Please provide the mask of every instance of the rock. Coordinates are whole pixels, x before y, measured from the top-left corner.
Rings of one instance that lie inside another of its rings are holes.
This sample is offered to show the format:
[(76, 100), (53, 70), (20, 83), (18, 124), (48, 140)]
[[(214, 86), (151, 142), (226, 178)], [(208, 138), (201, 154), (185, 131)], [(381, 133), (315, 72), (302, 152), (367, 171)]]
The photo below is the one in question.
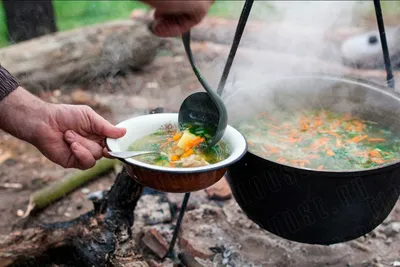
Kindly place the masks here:
[(211, 259), (215, 253), (210, 248), (218, 246), (217, 242), (220, 242), (220, 240), (217, 241), (215, 237), (222, 238), (224, 237), (224, 232), (220, 227), (219, 222), (224, 219), (223, 215), (220, 208), (204, 204), (200, 205), (197, 209), (187, 212), (184, 218), (179, 239), (179, 243), (180, 249), (192, 255), (201, 259)]
[[(192, 210), (198, 208), (200, 204), (203, 204), (208, 202), (207, 195), (204, 191), (198, 191), (196, 192), (192, 192), (190, 196), (190, 198), (187, 205), (186, 211)], [(181, 207), (184, 196), (184, 193), (166, 193), (167, 201), (175, 208), (179, 210)]]
[(208, 249), (208, 245), (196, 240), (192, 238), (191, 239), (187, 239), (183, 237), (179, 237), (179, 245), (181, 249), (195, 257), (197, 257), (203, 259), (210, 259), (213, 257), (213, 253)]
[(228, 223), (234, 226), (241, 228), (256, 229), (260, 229), (260, 227), (248, 218), (244, 213), (239, 206), (236, 201), (231, 201), (223, 206), (223, 211), (226, 217)]
[(20, 217), (24, 216), (24, 211), (20, 209), (17, 211), (17, 216)]
[(176, 266), (172, 261), (171, 259), (167, 258), (161, 262), (157, 262), (157, 261), (153, 259), (147, 260), (147, 264), (148, 263), (150, 267), (176, 267)]
[(162, 196), (156, 195), (145, 195), (140, 198), (138, 205), (135, 211), (135, 215), (142, 218), (146, 225), (154, 225), (162, 223), (166, 223), (171, 222), (172, 218), (170, 209), (170, 205), (166, 202), (163, 202)]
[(89, 194), (90, 192), (91, 191), (87, 188), (82, 188), (81, 191), (83, 194)]
[(400, 222), (393, 222), (389, 224), (384, 228), (383, 233), (388, 237), (393, 237), (397, 235), (400, 231)]
[(168, 251), (168, 246), (166, 242), (159, 232), (155, 229), (151, 229), (151, 230), (146, 232), (142, 238), (141, 240), (145, 246), (149, 249), (156, 255), (160, 258), (160, 259), (164, 257)]
[(226, 200), (231, 198), (232, 197), (232, 193), (228, 183), (225, 177), (222, 178), (222, 179), (213, 185), (205, 189), (205, 191), (207, 194), (209, 199), (216, 200)]

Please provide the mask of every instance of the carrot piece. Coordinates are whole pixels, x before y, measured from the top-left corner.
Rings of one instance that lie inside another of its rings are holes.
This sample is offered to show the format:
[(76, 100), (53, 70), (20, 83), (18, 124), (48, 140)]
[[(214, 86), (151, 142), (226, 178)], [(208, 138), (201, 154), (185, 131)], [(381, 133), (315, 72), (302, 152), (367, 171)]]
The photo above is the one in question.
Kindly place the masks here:
[(196, 147), (197, 146), (206, 140), (203, 138), (197, 138), (199, 139), (195, 139), (192, 144), (192, 147)]
[(184, 158), (188, 157), (194, 153), (195, 152), (191, 149), (188, 150), (188, 151), (184, 153), (181, 157)]
[(327, 132), (327, 133), (338, 138), (340, 138), (342, 137), (338, 134), (330, 130), (328, 131)]
[(172, 167), (176, 167), (176, 163), (170, 163), (171, 168)]
[(349, 142), (353, 142), (357, 143), (369, 137), (367, 136), (369, 135), (365, 135), (361, 136), (356, 136), (353, 138), (347, 141)]
[(315, 127), (316, 125), (317, 127), (322, 125), (323, 123), (321, 119), (317, 119), (314, 123)]
[(328, 156), (333, 156), (336, 154), (331, 150), (327, 150), (326, 153)]
[(379, 159), (375, 158), (370, 160), (373, 162), (379, 164), (383, 164), (385, 161), (383, 159)]
[(175, 155), (172, 155), (171, 158), (172, 161), (176, 161), (179, 160), (179, 156)]
[(300, 129), (303, 131), (307, 131), (309, 128), (309, 126), (307, 122), (300, 122), (300, 126), (301, 124)]
[(173, 140), (176, 141), (177, 141), (182, 137), (183, 133), (184, 132), (180, 132), (178, 133), (173, 136)]
[(382, 142), (387, 141), (383, 138), (368, 138), (367, 141), (370, 142)]
[(321, 165), (317, 167), (317, 170), (323, 170), (324, 169), (324, 165)]
[(268, 149), (268, 151), (270, 154), (274, 154), (279, 153), (280, 149), (279, 149), (275, 147), (272, 147)]
[(286, 161), (287, 160), (283, 158), (279, 158), (276, 160), (280, 163), (285, 163)]
[(379, 152), (378, 150), (371, 150), (373, 151), (369, 151), (369, 153), (368, 153), (370, 157), (374, 157), (377, 158), (377, 157), (381, 158), (382, 156)]

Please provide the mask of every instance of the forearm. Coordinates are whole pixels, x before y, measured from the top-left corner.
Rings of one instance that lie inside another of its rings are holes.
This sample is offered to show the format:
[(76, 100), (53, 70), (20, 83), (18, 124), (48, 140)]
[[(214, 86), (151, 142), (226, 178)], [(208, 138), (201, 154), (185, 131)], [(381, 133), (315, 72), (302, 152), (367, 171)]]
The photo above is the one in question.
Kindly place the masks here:
[(34, 96), (20, 86), (17, 80), (9, 74), (9, 72), (2, 67), (0, 70), (0, 129), (5, 131), (16, 137), (29, 142), (33, 141), (35, 129), (41, 123), (40, 119), (42, 114), (45, 112), (46, 106), (45, 102)]

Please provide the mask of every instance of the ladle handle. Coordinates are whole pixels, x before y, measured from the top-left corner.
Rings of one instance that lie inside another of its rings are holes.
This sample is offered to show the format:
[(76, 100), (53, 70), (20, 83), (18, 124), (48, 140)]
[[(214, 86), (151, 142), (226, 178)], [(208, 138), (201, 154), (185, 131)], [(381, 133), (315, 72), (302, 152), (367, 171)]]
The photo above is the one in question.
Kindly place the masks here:
[(198, 80), (206, 91), (211, 97), (214, 101), (214, 102), (219, 100), (220, 98), (217, 94), (205, 80), (201, 74), (199, 70), (195, 64), (194, 59), (192, 52), (190, 42), (191, 44), (191, 34), (190, 29), (189, 31), (183, 34), (182, 37), (183, 44), (188, 58), (192, 68)]

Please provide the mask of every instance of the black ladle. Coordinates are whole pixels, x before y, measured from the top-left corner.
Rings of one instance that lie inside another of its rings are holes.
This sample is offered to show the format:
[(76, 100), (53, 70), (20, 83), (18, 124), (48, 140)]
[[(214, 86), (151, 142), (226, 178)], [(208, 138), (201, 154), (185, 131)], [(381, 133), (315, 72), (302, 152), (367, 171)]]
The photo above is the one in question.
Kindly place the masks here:
[(190, 46), (190, 31), (182, 35), (182, 40), (190, 63), (197, 78), (207, 93), (203, 92), (197, 92), (187, 97), (183, 102), (180, 108), (178, 118), (178, 122), (181, 128), (184, 125), (193, 125), (195, 122), (212, 128), (210, 135), (212, 136), (208, 141), (208, 145), (212, 146), (218, 143), (224, 135), (228, 122), (228, 116), (226, 108), (222, 100), (219, 96), (207, 83), (203, 78), (200, 73), (194, 62), (194, 60)]

